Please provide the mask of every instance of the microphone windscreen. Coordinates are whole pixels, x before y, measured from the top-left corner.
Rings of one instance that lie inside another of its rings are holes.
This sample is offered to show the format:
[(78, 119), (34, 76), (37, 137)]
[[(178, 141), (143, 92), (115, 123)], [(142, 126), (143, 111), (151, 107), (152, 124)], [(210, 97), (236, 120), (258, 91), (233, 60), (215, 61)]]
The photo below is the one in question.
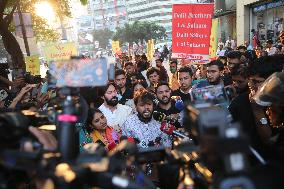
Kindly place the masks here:
[(160, 130), (168, 135), (172, 135), (174, 130), (175, 129), (173, 125), (169, 124), (166, 122), (162, 122), (161, 125)]
[(156, 111), (154, 111), (153, 114), (153, 118), (157, 121), (162, 122), (166, 117), (167, 116), (163, 113)]
[(133, 137), (129, 137), (128, 136), (127, 141), (132, 143), (136, 143), (134, 138)]
[(182, 100), (176, 100), (175, 105), (176, 109), (179, 109), (177, 110), (182, 111), (184, 108), (184, 104)]
[(108, 150), (108, 151), (112, 151), (116, 146), (117, 145), (113, 142), (111, 143), (107, 146)]

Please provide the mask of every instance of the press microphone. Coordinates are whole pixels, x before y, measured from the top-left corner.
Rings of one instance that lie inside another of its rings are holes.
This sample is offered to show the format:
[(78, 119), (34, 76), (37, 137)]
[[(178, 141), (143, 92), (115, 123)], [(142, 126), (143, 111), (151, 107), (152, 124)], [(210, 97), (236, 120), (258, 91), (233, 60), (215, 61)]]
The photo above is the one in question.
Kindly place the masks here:
[(136, 138), (132, 137), (128, 137), (123, 135), (120, 137), (120, 141), (128, 140), (126, 141), (136, 144), (140, 143), (140, 141)]
[(163, 121), (176, 122), (177, 120), (176, 118), (172, 118), (161, 112), (157, 111), (153, 111), (153, 117), (156, 121), (163, 122)]
[(117, 144), (113, 142), (107, 145), (108, 152), (109, 151), (111, 151), (116, 148)]
[(179, 132), (175, 130), (175, 127), (171, 124), (166, 123), (168, 122), (162, 122), (160, 129), (160, 130), (168, 135), (172, 135), (182, 138), (190, 138), (184, 134)]
[(169, 118), (167, 115), (161, 112), (155, 111), (153, 111), (153, 118), (157, 121), (161, 122), (165, 120), (168, 120)]
[(171, 99), (175, 101), (175, 107), (177, 110), (182, 111), (184, 108), (184, 104), (180, 96), (172, 96)]

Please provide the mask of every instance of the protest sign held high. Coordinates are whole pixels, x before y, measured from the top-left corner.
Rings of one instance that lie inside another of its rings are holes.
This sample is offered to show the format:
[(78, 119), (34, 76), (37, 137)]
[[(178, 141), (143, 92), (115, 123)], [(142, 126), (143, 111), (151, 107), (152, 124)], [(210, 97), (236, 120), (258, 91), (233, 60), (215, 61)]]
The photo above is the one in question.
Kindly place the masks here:
[(210, 37), (212, 22), (214, 6), (213, 4), (177, 4), (173, 6), (172, 21), (172, 48), (173, 52), (172, 57), (175, 58), (187, 59), (196, 62), (204, 62), (209, 60), (209, 53)]

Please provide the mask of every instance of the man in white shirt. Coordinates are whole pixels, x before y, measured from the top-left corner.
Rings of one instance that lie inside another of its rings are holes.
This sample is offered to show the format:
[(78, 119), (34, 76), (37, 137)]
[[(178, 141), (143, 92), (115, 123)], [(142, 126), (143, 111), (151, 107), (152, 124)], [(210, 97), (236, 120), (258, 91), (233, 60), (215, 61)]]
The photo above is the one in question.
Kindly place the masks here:
[(122, 126), (122, 134), (128, 137), (132, 137), (139, 140), (139, 147), (146, 148), (152, 146), (160, 146), (171, 147), (171, 140), (169, 136), (160, 130), (161, 123), (160, 123), (153, 119), (152, 114), (153, 114), (154, 106), (153, 102), (154, 98), (153, 94), (145, 90), (135, 94), (134, 101), (136, 108), (137, 114), (130, 115)]
[(273, 47), (273, 42), (270, 38), (270, 40), (267, 40), (266, 43), (266, 50), (269, 56), (276, 54), (277, 50), (276, 47)]
[(102, 112), (106, 118), (109, 126), (113, 127), (116, 131), (121, 132), (121, 127), (127, 118), (132, 112), (132, 108), (128, 106), (119, 104), (118, 105), (117, 88), (115, 84), (110, 82), (105, 88), (104, 86), (103, 95), (102, 99), (103, 97), (104, 102), (99, 108)]

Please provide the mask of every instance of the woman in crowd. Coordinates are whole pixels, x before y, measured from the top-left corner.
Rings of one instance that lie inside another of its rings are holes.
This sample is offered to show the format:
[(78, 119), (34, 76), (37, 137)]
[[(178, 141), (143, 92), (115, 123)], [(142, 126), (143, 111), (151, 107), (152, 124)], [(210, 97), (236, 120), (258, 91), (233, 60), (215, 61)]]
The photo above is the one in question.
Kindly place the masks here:
[[(133, 94), (131, 95), (135, 96), (133, 95), (138, 91), (143, 89), (146, 90), (147, 86), (146, 82), (143, 80), (137, 80), (137, 81), (133, 86)], [(129, 100), (124, 104), (129, 106), (134, 110), (132, 111), (136, 112), (136, 109), (133, 99), (131, 99)]]
[(107, 125), (107, 121), (106, 118), (102, 112), (98, 109), (89, 109), (88, 113), (88, 117), (87, 119), (85, 128), (80, 131), (80, 145), (81, 149), (85, 145), (89, 143), (97, 143), (100, 145), (104, 146), (107, 151), (110, 151), (115, 148), (116, 144), (118, 144), (120, 140), (120, 134), (119, 134), (112, 128)]

